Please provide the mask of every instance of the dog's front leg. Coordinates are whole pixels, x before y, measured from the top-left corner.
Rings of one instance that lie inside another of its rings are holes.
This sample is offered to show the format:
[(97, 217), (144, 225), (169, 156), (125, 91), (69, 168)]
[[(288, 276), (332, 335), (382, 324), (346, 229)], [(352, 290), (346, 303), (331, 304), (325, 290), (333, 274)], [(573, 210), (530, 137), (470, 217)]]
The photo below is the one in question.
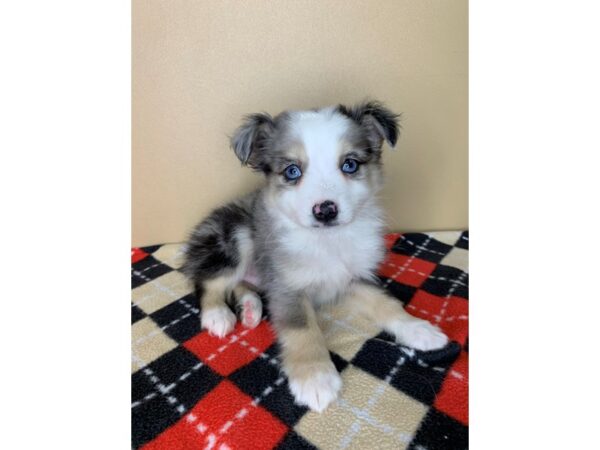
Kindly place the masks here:
[(395, 336), (397, 342), (416, 349), (426, 351), (442, 348), (448, 343), (448, 339), (439, 328), (426, 321), (415, 317), (406, 312), (400, 301), (388, 295), (382, 288), (368, 283), (360, 282), (353, 284), (346, 300), (355, 311), (369, 318), (386, 331)]
[(314, 309), (306, 298), (301, 297), (292, 302), (273, 308), (273, 319), (281, 349), (283, 369), (288, 378), (289, 387), (297, 403), (308, 406), (311, 410), (322, 412), (331, 402), (335, 400), (342, 385), (341, 377), (332, 362), (325, 344), (325, 340), (317, 323)]

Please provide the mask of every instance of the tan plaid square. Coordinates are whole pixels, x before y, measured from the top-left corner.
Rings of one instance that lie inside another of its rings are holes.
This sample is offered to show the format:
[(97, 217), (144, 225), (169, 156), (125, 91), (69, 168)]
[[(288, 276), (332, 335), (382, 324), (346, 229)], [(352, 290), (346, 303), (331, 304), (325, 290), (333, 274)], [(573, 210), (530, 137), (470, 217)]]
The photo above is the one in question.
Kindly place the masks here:
[(187, 279), (180, 273), (176, 271), (172, 271), (154, 280), (132, 290), (132, 300), (134, 304), (142, 309), (147, 315), (192, 292), (192, 289)]
[(184, 246), (181, 244), (168, 244), (162, 246), (156, 251), (151, 255), (156, 259), (161, 262), (173, 268), (178, 269), (182, 266), (183, 262), (183, 250)]
[(444, 265), (455, 267), (467, 273), (468, 273), (468, 250), (466, 250), (461, 248), (455, 247), (439, 262)]
[(354, 316), (347, 307), (342, 304), (334, 307), (324, 308), (319, 313), (319, 324), (325, 336), (329, 350), (338, 354), (346, 360), (350, 361), (360, 349), (365, 341), (377, 335), (380, 330), (371, 322), (361, 316)]
[(439, 241), (448, 245), (453, 246), (458, 240), (461, 235), (462, 231), (440, 231), (438, 232), (430, 232), (425, 234)]
[(165, 334), (150, 318), (146, 317), (132, 325), (131, 340), (132, 338), (132, 373), (138, 370), (176, 347), (178, 344)]
[(331, 406), (322, 414), (311, 412), (307, 413), (296, 426), (296, 431), (308, 440), (321, 448), (355, 448), (400, 449), (408, 446), (422, 419), (428, 411), (428, 407), (406, 395), (378, 379), (350, 365), (342, 374), (344, 384), (341, 397), (336, 404)]

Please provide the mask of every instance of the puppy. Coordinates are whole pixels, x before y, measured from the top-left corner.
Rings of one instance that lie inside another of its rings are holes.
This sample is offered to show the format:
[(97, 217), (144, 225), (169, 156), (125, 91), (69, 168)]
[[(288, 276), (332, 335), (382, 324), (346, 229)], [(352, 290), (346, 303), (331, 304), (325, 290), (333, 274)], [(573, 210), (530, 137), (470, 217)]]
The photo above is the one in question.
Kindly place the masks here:
[(428, 322), (409, 315), (398, 302), (378, 286), (375, 272), (384, 255), (382, 211), (375, 197), (382, 186), (382, 145), (385, 140), (393, 147), (398, 139), (398, 117), (378, 102), (368, 102), (351, 108), (342, 105), (307, 111), (288, 111), (273, 117), (264, 113), (249, 115), (231, 138), (231, 145), (241, 163), (265, 175), (264, 187), (215, 211), (194, 229), (187, 246), (183, 271), (193, 282), (201, 303), (201, 326), (213, 335), (224, 337), (233, 329), (237, 318), (227, 304), (238, 310), (243, 325), (252, 328), (258, 325), (262, 316), (262, 303), (255, 290), (264, 292), (281, 349), (282, 367), (288, 378), (290, 389), (297, 403), (321, 413), (336, 398), (342, 385), (341, 379), (332, 362), (316, 318), (320, 306), (340, 301), (349, 302), (354, 309), (394, 336), (399, 343), (421, 350), (430, 350), (444, 347), (449, 340), (442, 332)]

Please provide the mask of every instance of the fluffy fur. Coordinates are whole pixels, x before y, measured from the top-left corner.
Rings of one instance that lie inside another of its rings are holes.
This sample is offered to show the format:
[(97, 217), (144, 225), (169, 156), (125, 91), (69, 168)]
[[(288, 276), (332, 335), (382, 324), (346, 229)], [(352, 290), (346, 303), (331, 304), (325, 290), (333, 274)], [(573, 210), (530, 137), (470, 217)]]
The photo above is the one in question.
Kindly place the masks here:
[[(382, 211), (375, 196), (382, 186), (381, 152), (384, 140), (394, 147), (398, 137), (398, 117), (378, 102), (367, 102), (352, 108), (341, 106), (305, 111), (286, 111), (274, 117), (264, 113), (249, 115), (231, 138), (232, 148), (242, 163), (264, 174), (266, 182), (259, 190), (216, 210), (195, 228), (189, 240), (183, 271), (193, 282), (202, 305), (202, 327), (221, 338), (233, 329), (236, 319), (230, 307), (236, 311), (245, 326), (254, 327), (259, 323), (262, 312), (261, 300), (253, 291), (258, 288), (265, 293), (282, 351), (282, 365), (297, 403), (306, 405), (316, 411), (323, 411), (337, 396), (343, 384), (330, 358), (315, 317), (321, 304), (347, 300), (361, 313), (395, 336), (399, 342), (423, 350), (443, 347), (448, 340), (439, 330), (425, 321), (413, 317), (376, 285), (375, 271), (384, 255)], [(291, 173), (301, 175), (292, 179), (287, 175), (291, 166), (295, 166)], [(320, 207), (332, 213), (324, 218)]]

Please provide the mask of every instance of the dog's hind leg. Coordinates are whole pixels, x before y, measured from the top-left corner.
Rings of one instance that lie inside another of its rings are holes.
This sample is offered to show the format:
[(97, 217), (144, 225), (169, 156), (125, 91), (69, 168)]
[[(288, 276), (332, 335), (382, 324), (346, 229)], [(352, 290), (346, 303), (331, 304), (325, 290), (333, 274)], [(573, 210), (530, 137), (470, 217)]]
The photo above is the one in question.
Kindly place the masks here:
[[(253, 258), (253, 245), (251, 229), (251, 218), (248, 201), (240, 201), (217, 209), (194, 230), (187, 245), (184, 263), (181, 269), (193, 283), (201, 305), (201, 326), (212, 334), (222, 338), (234, 329), (236, 317), (226, 302), (234, 298), (234, 291), (244, 276)], [(250, 326), (255, 323), (249, 321)]]
[(427, 351), (442, 348), (448, 343), (448, 339), (439, 328), (426, 321), (413, 316), (406, 312), (400, 301), (390, 296), (380, 287), (366, 283), (357, 283), (352, 286), (349, 294), (345, 300), (354, 311), (369, 318), (384, 330), (394, 335), (398, 343), (420, 350)]
[(240, 283), (233, 289), (233, 294), (235, 302), (235, 306), (243, 325), (248, 328), (254, 328), (259, 324), (262, 319), (262, 302), (258, 294), (245, 283)]

